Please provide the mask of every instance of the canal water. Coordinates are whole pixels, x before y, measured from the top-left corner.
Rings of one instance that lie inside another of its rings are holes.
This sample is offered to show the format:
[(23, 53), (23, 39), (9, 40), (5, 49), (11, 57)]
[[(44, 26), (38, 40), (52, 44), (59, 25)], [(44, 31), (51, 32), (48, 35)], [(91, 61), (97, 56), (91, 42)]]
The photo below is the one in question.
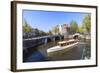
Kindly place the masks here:
[(90, 59), (91, 57), (91, 49), (90, 44), (91, 46), (90, 41), (84, 41), (84, 44), (79, 44), (81, 45), (75, 46), (76, 47), (69, 49), (71, 50), (65, 51), (62, 53), (56, 52), (56, 55), (51, 56), (47, 56), (47, 49), (52, 48), (50, 47), (56, 46), (58, 41), (54, 41), (56, 42), (50, 42), (46, 44), (43, 44), (33, 48), (31, 48), (31, 54), (29, 55), (25, 58), (23, 56), (23, 62), (36, 62), (47, 61), (51, 61), (66, 60), (81, 60)]

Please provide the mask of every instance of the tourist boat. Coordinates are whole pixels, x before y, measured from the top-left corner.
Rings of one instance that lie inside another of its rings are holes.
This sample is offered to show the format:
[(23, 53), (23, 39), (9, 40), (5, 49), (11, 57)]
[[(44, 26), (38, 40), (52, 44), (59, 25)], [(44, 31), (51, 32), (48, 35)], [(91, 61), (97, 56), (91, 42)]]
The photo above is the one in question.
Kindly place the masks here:
[(72, 40), (62, 41), (58, 42), (58, 45), (50, 48), (46, 50), (48, 51), (47, 52), (48, 56), (53, 55), (57, 53), (62, 53), (71, 49), (79, 44), (79, 40), (74, 39), (70, 39)]

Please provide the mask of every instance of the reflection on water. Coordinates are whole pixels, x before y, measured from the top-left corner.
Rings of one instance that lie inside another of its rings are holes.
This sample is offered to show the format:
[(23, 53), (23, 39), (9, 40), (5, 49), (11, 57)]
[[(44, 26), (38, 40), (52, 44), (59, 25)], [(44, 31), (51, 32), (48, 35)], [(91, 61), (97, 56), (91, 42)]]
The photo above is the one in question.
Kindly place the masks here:
[(56, 55), (50, 56), (48, 58), (47, 53), (47, 49), (57, 45), (57, 43), (58, 41), (54, 42), (50, 42), (47, 44), (43, 44), (33, 48), (31, 48), (32, 50), (31, 49), (31, 54), (24, 59), (23, 58), (24, 62), (34, 62), (43, 61), (47, 61), (62, 60), (75, 60), (86, 59), (90, 59), (91, 55), (91, 50), (90, 47), (91, 49), (90, 45), (90, 41), (83, 42), (86, 44), (81, 44), (73, 48), (68, 51), (64, 51), (63, 53), (56, 52)]
[(90, 59), (91, 55), (91, 45), (90, 47), (91, 43), (90, 41), (86, 41), (86, 43), (85, 41), (86, 45), (84, 45), (84, 51), (83, 58), (86, 59)]

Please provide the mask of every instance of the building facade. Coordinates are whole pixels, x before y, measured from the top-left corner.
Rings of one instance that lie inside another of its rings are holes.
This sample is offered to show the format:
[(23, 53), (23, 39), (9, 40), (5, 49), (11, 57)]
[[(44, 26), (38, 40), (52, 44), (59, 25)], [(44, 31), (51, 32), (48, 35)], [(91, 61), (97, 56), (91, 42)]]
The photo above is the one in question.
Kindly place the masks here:
[(61, 24), (63, 25), (59, 25), (59, 31), (62, 36), (63, 34), (65, 39), (68, 38), (70, 26), (69, 28), (68, 24)]

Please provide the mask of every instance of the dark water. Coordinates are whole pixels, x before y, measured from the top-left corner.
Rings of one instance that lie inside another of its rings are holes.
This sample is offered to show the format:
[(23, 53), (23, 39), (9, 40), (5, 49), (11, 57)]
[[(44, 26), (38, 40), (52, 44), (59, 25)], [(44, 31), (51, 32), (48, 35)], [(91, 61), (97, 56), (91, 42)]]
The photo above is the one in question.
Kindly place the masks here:
[(47, 56), (47, 49), (51, 47), (56, 46), (58, 41), (54, 42), (50, 42), (46, 44), (40, 45), (36, 47), (30, 49), (37, 49), (35, 51), (33, 50), (31, 51), (31, 55), (29, 55), (25, 60), (24, 58), (24, 62), (35, 62), (44, 61), (48, 61), (63, 60), (75, 60), (86, 59), (90, 59), (91, 55), (91, 52), (90, 41), (85, 41), (84, 43), (86, 44), (81, 44), (73, 48), (68, 51), (65, 51), (61, 53), (57, 52), (56, 51), (56, 55)]

